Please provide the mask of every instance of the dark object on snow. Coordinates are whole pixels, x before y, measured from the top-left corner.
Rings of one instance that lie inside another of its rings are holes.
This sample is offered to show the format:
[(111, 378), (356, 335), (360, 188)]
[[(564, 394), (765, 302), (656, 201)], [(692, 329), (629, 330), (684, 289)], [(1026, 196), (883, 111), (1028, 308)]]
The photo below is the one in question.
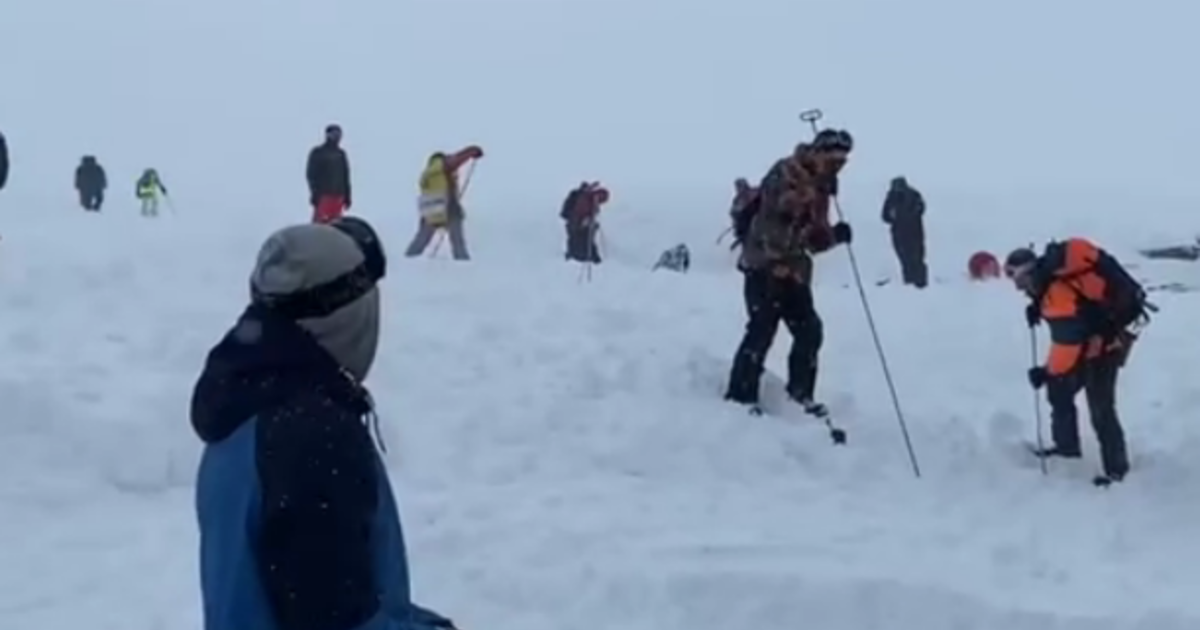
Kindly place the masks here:
[(400, 520), (387, 472), (370, 433), (376, 420), (371, 399), (363, 384), (377, 349), (380, 304), (377, 283), (385, 274), (386, 260), (372, 227), (357, 218), (344, 218), (331, 223), (294, 226), (276, 232), (264, 244), (251, 280), (252, 302), (229, 333), (211, 350), (192, 397), (191, 422), (204, 447), (196, 483), (196, 503), (200, 532), (200, 567), (205, 629), (274, 628), (280, 630), (338, 629), (451, 628), (451, 621), (410, 601), (408, 565)]
[(1152, 259), (1160, 259), (1189, 261), (1195, 261), (1200, 259), (1200, 239), (1197, 239), (1197, 244), (1176, 246), (1143, 250), (1138, 252), (1145, 257)]
[(100, 212), (104, 199), (104, 193), (108, 184), (105, 171), (94, 156), (88, 155), (83, 157), (75, 172), (74, 184), (79, 196), (81, 205), (86, 211)]
[(677, 272), (686, 273), (690, 267), (690, 253), (686, 245), (681, 243), (676, 246), (663, 252), (651, 271), (663, 268)]
[(5, 187), (8, 177), (10, 164), (7, 143), (3, 133), (0, 133), (0, 191)]
[(921, 193), (909, 185), (904, 177), (897, 177), (892, 180), (890, 188), (882, 208), (882, 220), (891, 227), (891, 234), (893, 246), (900, 263), (904, 284), (924, 289), (928, 283), (928, 271), (925, 259), (926, 255), (925, 236), (923, 217), (926, 207)]

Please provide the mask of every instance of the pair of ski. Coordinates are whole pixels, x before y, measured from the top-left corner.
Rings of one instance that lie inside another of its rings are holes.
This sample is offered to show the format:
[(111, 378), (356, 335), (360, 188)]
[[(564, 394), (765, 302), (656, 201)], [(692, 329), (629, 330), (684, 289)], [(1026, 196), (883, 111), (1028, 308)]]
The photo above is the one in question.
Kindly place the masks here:
[[(1107, 488), (1122, 480), (1103, 473), (1095, 475), (1092, 479), (1092, 484), (1099, 488)], [(1025, 441), (1024, 446), (1032, 456), (1039, 460), (1048, 460), (1053, 455), (1048, 455), (1044, 453), (1042, 447), (1031, 441)]]
[[(831, 441), (836, 445), (845, 445), (847, 441), (847, 434), (845, 430), (834, 424), (831, 414), (826, 406), (819, 403), (788, 400), (783, 405), (798, 405), (805, 415), (822, 420), (828, 430)], [(748, 405), (748, 412), (754, 416), (774, 415), (760, 403)]]

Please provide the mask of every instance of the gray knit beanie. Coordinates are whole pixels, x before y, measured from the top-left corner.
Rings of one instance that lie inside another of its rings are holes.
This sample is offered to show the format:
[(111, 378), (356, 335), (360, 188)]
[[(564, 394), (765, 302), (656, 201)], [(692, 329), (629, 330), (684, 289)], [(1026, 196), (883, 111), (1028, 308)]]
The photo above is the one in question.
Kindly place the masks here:
[[(334, 285), (336, 294), (326, 308), (309, 309), (295, 319), (342, 367), (361, 381), (367, 377), (376, 355), (380, 325), (380, 297), (375, 282), (378, 278), (356, 279), (367, 262), (363, 247), (348, 232), (326, 224), (304, 224), (284, 228), (271, 235), (262, 246), (251, 279), (252, 300), (270, 304), (274, 301), (282, 302), (291, 297), (304, 295), (314, 289), (327, 289)], [(336, 291), (338, 283), (349, 286)]]

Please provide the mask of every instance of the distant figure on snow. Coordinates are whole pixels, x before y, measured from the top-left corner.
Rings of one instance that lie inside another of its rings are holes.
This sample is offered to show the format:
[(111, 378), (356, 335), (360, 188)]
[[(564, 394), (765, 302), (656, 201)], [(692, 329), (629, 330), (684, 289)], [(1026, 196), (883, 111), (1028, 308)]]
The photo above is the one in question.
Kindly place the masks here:
[(79, 196), (81, 206), (87, 211), (100, 212), (104, 199), (104, 193), (107, 187), (107, 178), (103, 167), (99, 165), (95, 156), (84, 155), (75, 172), (74, 184)]
[(4, 135), (0, 132), (0, 190), (3, 190), (7, 182), (10, 164), (7, 143)]
[(652, 271), (660, 269), (666, 269), (682, 273), (686, 273), (690, 267), (690, 252), (685, 243), (681, 243), (672, 248), (664, 251), (652, 269)]
[(147, 168), (139, 178), (136, 185), (136, 195), (141, 203), (141, 215), (147, 217), (158, 217), (159, 195), (168, 195), (168, 192), (157, 171), (152, 168)]
[(197, 477), (195, 502), (200, 530), (200, 580), (205, 630), (412, 630), (453, 629), (452, 621), (412, 602), (407, 557), (400, 518), (387, 471), (370, 428), (378, 425), (372, 398), (363, 384), (376, 358), (381, 320), (378, 282), (386, 275), (385, 254), (372, 227), (359, 218), (347, 217), (325, 224), (306, 224), (284, 228), (269, 237), (261, 249), (251, 279), (251, 302), (234, 326), (210, 352), (192, 395), (191, 425), (204, 444)]
[(566, 241), (565, 259), (595, 264), (602, 263), (596, 240), (600, 227), (598, 216), (601, 208), (609, 199), (609, 191), (598, 182), (582, 182), (579, 186), (571, 191), (565, 199), (559, 215), (565, 221)]
[(469, 260), (464, 230), (465, 212), (461, 198), (467, 182), (460, 182), (458, 172), (465, 165), (473, 160), (481, 159), (485, 153), (480, 147), (472, 145), (452, 154), (438, 152), (431, 155), (419, 179), (420, 195), (418, 201), (419, 222), (417, 230), (405, 252), (406, 257), (415, 257), (421, 255), (441, 230), (445, 230), (449, 236), (452, 257), (456, 260)]
[(925, 260), (926, 253), (923, 220), (925, 209), (925, 203), (920, 192), (909, 185), (904, 177), (896, 177), (892, 181), (882, 209), (882, 221), (891, 226), (891, 235), (895, 252), (900, 262), (904, 284), (924, 289), (928, 283), (928, 272)]
[(327, 223), (342, 216), (352, 205), (351, 180), (348, 158), (341, 144), (343, 133), (341, 127), (335, 124), (330, 124), (325, 129), (325, 141), (311, 150), (307, 159), (306, 176), (310, 194), (310, 203), (313, 208), (312, 222), (317, 223)]

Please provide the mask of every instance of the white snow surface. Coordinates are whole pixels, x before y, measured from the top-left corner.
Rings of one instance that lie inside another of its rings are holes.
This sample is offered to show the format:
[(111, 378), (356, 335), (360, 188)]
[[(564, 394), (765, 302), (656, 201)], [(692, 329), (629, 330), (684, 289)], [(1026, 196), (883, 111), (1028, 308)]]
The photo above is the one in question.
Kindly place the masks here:
[[(469, 628), (587, 628), (1060, 629), (1196, 628), (1200, 618), (1197, 599), (1200, 435), (1194, 417), (1200, 394), (1189, 369), (1200, 344), (1192, 331), (1198, 294), (1155, 293), (1162, 310), (1134, 352), (1120, 395), (1135, 471), (1122, 486), (1102, 492), (1088, 483), (1097, 463), (1091, 433), (1085, 426), (1086, 462), (1043, 475), (1017, 444), (1033, 435), (1032, 397), (1023, 377), (1030, 360), (1021, 299), (1006, 282), (967, 283), (953, 240), (986, 226), (948, 219), (931, 222), (934, 285), (924, 292), (873, 282), (894, 268), (884, 233), (864, 220), (856, 248), (922, 468), (917, 480), (909, 466), (844, 250), (821, 258), (817, 297), (827, 328), (820, 391), (851, 435), (849, 446), (833, 447), (820, 424), (799, 417), (752, 419), (719, 398), (743, 321), (739, 279), (724, 248), (695, 238), (696, 269), (688, 275), (648, 271), (659, 250), (689, 228), (712, 237), (722, 228), (721, 199), (708, 215), (666, 213), (650, 223), (615, 214), (607, 225), (609, 259), (582, 283), (578, 266), (561, 261), (558, 226), (538, 215), (477, 216), (470, 226), (477, 260), (462, 265), (440, 256), (407, 260), (398, 255), (411, 229), (407, 217), (372, 215), (394, 256), (384, 287), (386, 324), (377, 366), (369, 381), (384, 419), (384, 438), (409, 539), (416, 596)], [(250, 218), (235, 225), (182, 214), (145, 222), (129, 214), (15, 213), (6, 216), (0, 248), (0, 445), (0, 550), (0, 628), (188, 629), (200, 627), (192, 485), (200, 446), (187, 421), (189, 392), (207, 351), (240, 312), (256, 247), (284, 217)], [(1123, 246), (1154, 234), (1154, 219), (1117, 227), (1128, 240), (1106, 243), (1145, 276), (1184, 281), (1197, 274), (1188, 263), (1145, 265)], [(992, 238), (1022, 242), (1010, 222), (991, 225)], [(788, 337), (782, 332), (769, 366), (781, 374)]]

